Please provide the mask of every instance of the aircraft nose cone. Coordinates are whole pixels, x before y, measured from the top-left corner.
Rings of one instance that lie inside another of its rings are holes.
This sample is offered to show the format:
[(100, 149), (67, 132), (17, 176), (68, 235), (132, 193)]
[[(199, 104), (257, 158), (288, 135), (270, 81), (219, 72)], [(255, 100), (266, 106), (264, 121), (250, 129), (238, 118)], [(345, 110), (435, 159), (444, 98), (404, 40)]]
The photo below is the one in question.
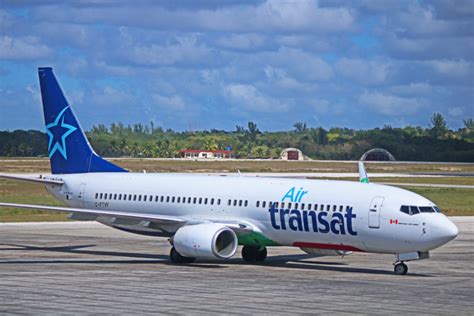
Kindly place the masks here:
[(441, 221), (434, 227), (433, 231), (435, 238), (441, 242), (443, 244), (444, 244), (454, 239), (459, 233), (459, 231), (456, 225), (449, 220), (448, 218), (443, 218), (445, 219)]

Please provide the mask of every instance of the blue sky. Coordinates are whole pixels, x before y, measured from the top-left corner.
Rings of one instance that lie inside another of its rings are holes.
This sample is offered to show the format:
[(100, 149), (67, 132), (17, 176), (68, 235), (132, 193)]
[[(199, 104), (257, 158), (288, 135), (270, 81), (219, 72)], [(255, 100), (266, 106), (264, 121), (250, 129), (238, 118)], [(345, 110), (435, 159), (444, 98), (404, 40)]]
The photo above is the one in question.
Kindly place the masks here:
[(456, 0), (429, 1), (371, 0), (347, 1), (330, 0), (310, 1), (242, 1), (238, 0), (168, 1), (113, 1), (109, 0), (47, 1), (0, 1), (0, 130), (27, 129), (44, 129), (36, 70), (37, 66), (52, 66), (83, 126), (87, 129), (96, 124), (154, 122), (155, 126), (180, 130), (222, 129), (231, 130), (250, 121), (255, 121), (262, 130), (289, 130), (298, 120), (312, 126), (342, 126), (360, 129), (376, 127), (414, 125), (427, 126), (432, 113), (441, 112), (451, 128), (461, 127), (463, 118), (474, 117), (474, 1)]

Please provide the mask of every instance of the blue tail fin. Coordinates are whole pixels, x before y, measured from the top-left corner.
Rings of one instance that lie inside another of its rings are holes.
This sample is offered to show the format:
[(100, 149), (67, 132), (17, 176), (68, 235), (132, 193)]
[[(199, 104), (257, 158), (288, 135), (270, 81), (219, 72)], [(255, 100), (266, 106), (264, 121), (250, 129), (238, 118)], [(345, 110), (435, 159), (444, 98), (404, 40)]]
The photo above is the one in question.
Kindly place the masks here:
[(60, 87), (50, 67), (43, 67), (38, 69), (44, 115), (46, 127), (46, 131), (49, 138), (48, 145), (48, 149), (52, 173), (57, 174), (84, 173), (95, 172), (125, 172), (127, 171), (103, 159), (94, 152), (90, 145)]

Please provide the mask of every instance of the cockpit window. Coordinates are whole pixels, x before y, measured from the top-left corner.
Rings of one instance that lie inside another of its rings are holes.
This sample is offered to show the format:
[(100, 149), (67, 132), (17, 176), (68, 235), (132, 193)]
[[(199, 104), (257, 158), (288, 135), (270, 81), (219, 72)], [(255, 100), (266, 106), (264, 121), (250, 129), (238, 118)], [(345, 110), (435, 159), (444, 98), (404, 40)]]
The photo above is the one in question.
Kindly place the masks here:
[(406, 214), (410, 215), (410, 211), (409, 206), (401, 206), (401, 207), (400, 211)]
[(413, 215), (421, 213), (440, 213), (441, 211), (438, 207), (434, 206), (419, 206), (421, 207), (416, 206), (412, 206), (402, 205), (400, 209), (400, 212), (410, 215)]
[(422, 213), (433, 213), (436, 211), (431, 207), (421, 207), (419, 208)]
[(418, 207), (416, 206), (410, 206), (410, 215), (412, 215), (420, 213), (420, 211)]

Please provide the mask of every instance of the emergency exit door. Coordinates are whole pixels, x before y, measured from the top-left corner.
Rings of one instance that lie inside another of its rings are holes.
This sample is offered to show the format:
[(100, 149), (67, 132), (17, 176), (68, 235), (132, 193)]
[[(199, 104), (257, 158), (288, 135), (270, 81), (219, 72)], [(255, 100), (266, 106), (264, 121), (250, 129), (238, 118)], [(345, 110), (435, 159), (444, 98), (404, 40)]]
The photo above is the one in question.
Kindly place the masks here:
[(375, 197), (372, 201), (369, 209), (368, 220), (368, 224), (369, 228), (379, 228), (380, 226), (380, 215), (383, 204), (384, 198), (382, 197)]

